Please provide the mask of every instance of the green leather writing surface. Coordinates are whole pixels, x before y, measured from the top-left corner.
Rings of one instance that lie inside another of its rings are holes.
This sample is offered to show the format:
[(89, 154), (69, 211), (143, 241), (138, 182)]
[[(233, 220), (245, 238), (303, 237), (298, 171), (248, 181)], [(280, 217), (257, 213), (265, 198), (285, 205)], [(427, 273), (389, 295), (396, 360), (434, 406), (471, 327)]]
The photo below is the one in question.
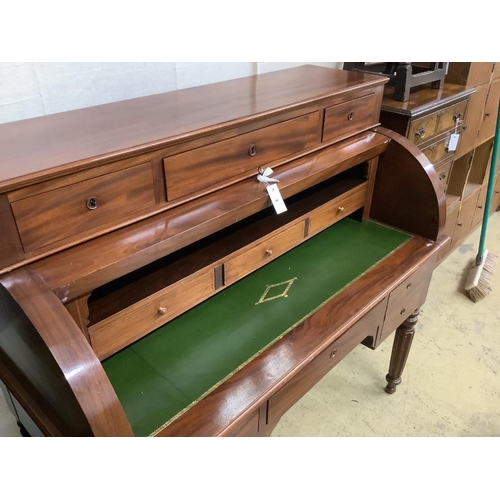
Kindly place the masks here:
[(198, 401), (259, 353), (280, 338), (350, 283), (409, 239), (409, 235), (370, 221), (360, 222), (346, 218), (214, 296), (103, 362), (103, 366), (122, 404), (136, 436), (147, 436), (178, 415), (187, 407)]

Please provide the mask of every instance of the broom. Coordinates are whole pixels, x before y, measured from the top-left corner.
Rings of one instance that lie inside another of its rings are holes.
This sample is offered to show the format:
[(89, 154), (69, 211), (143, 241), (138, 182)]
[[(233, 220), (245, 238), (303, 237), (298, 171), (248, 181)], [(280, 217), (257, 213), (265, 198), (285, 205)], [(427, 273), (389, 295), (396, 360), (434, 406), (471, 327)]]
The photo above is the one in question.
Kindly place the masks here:
[(499, 145), (500, 127), (500, 104), (497, 117), (496, 130), (494, 141), (488, 184), (479, 245), (478, 252), (474, 264), (470, 270), (464, 287), (469, 297), (472, 301), (476, 302), (485, 297), (491, 292), (491, 280), (493, 276), (494, 269), (498, 260), (498, 256), (489, 252), (485, 248), (485, 241), (491, 201), (495, 179), (495, 173), (496, 169)]

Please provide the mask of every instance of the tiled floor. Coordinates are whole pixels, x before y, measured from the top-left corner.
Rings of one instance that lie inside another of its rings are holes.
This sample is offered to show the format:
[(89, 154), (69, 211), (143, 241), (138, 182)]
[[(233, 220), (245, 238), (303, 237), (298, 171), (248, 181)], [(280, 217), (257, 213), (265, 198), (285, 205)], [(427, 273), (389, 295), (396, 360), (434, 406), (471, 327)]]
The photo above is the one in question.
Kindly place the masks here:
[[(479, 228), (437, 268), (434, 274), (427, 301), (422, 310), (409, 359), (403, 377), (403, 381), (394, 395), (387, 395), (383, 390), (391, 350), (392, 336), (376, 352), (360, 345), (293, 407), (283, 418), (275, 429), (274, 436), (500, 436), (500, 298), (500, 264), (494, 274), (492, 284), (493, 292), (486, 298), (475, 304), (462, 293), (462, 281), (469, 269), (469, 263), (476, 253), (480, 233)], [(0, 436), (19, 436), (17, 426), (0, 391)], [(500, 213), (496, 212), (490, 219), (486, 248), (500, 257)]]

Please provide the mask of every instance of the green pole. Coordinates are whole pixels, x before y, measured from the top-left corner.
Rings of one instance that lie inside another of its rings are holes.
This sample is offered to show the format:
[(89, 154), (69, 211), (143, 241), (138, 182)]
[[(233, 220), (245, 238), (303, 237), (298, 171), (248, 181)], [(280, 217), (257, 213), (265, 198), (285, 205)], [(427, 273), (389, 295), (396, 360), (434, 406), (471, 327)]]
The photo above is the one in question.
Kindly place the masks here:
[(494, 187), (497, 162), (500, 139), (500, 105), (499, 103), (494, 141), (491, 164), (490, 169), (486, 199), (481, 231), (478, 253), (476, 259), (476, 265), (480, 265), (482, 262), (484, 254), (486, 234), (492, 196)]

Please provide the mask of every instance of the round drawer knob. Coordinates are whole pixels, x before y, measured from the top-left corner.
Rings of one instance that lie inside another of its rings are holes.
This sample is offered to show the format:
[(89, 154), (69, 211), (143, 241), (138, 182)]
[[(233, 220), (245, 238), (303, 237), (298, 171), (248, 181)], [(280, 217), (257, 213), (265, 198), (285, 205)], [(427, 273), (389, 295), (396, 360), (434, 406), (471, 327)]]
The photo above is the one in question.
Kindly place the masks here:
[(256, 155), (256, 148), (255, 144), (253, 144), (249, 147), (248, 152), (248, 154), (253, 157), (254, 156)]
[(339, 214), (344, 212), (345, 210), (346, 209), (342, 206), (337, 208), (339, 209), (337, 210)]
[(165, 315), (167, 312), (167, 308), (165, 307), (159, 307), (158, 312), (161, 315)]
[(98, 206), (98, 201), (96, 197), (92, 196), (93, 197), (89, 197), (86, 201), (86, 207), (90, 210), (95, 210)]
[(330, 354), (330, 358), (334, 358), (335, 357), (337, 353), (337, 349), (333, 349)]
[(406, 311), (405, 307), (404, 309), (403, 307), (400, 312), (401, 315), (403, 315)]
[(410, 284), (409, 282), (406, 286), (406, 289), (409, 289), (412, 285), (411, 281)]
[(273, 252), (272, 249), (266, 249), (265, 252), (265, 256), (268, 257), (272, 256)]

